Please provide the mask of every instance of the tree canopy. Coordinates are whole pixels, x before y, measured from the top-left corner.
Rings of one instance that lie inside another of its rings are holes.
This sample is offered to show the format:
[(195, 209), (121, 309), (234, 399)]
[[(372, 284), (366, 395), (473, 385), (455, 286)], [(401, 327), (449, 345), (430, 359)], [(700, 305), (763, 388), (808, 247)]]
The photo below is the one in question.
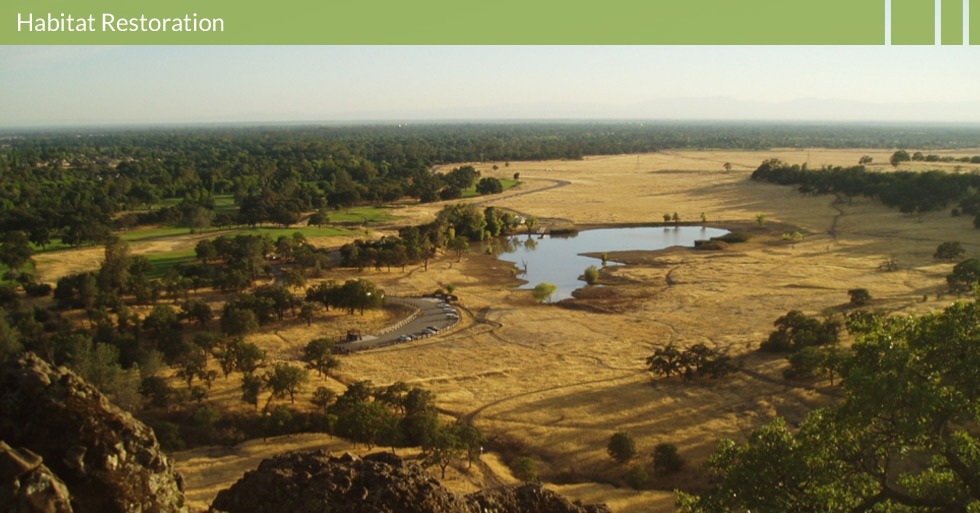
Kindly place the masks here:
[(956, 303), (941, 312), (916, 318), (899, 316), (865, 324), (842, 371), (843, 402), (813, 412), (794, 430), (781, 417), (752, 433), (744, 444), (725, 440), (708, 462), (717, 484), (699, 496), (681, 494), (678, 503), (682, 512), (718, 513), (732, 511), (784, 512), (797, 511), (898, 511), (902, 512), (975, 511), (980, 507), (980, 440), (975, 429), (980, 417), (980, 302)]

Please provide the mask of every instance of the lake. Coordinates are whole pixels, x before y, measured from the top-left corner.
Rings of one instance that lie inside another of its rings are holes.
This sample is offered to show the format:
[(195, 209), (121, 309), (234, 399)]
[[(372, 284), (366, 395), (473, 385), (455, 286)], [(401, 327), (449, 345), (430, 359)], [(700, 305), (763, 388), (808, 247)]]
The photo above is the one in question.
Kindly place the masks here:
[[(554, 283), (559, 288), (550, 300), (555, 301), (570, 298), (573, 291), (586, 285), (585, 280), (578, 279), (590, 265), (602, 268), (601, 259), (582, 256), (581, 253), (610, 253), (618, 251), (645, 250), (657, 250), (675, 246), (693, 247), (695, 240), (706, 239), (727, 234), (727, 230), (694, 226), (674, 227), (649, 227), (600, 229), (581, 231), (575, 236), (519, 235), (507, 237), (493, 241), (498, 259), (514, 263), (518, 269), (528, 269), (518, 277), (529, 282), (518, 288), (530, 289), (542, 282)], [(608, 260), (607, 266), (622, 264)]]

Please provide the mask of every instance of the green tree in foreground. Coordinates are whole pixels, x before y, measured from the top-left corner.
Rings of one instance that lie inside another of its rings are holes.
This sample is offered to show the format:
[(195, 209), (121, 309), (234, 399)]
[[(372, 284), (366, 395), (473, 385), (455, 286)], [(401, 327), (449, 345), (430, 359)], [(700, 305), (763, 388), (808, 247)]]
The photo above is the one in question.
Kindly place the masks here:
[(621, 464), (629, 462), (637, 453), (635, 442), (631, 434), (627, 431), (621, 431), (614, 434), (607, 445), (607, 453), (616, 461)]
[(790, 429), (781, 417), (752, 433), (745, 444), (723, 441), (708, 463), (716, 484), (699, 496), (679, 494), (678, 505), (683, 513), (833, 511), (902, 512), (975, 512), (980, 504), (980, 440), (974, 427), (980, 422), (980, 329), (980, 303), (956, 303), (942, 312), (917, 318), (897, 317), (864, 324), (842, 369), (843, 402), (813, 412), (795, 429)]

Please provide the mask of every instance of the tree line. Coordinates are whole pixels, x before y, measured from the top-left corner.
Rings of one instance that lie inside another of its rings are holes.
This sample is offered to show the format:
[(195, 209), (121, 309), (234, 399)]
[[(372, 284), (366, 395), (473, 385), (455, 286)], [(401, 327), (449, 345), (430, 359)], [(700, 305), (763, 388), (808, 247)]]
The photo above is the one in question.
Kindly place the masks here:
[[(323, 208), (389, 202), (410, 196), (424, 201), (455, 198), (466, 172), (449, 179), (431, 174), (431, 167), (440, 163), (582, 158), (586, 155), (635, 153), (677, 148), (764, 149), (772, 147), (974, 147), (980, 144), (980, 132), (968, 127), (823, 126), (819, 125), (718, 123), (583, 122), (579, 123), (375, 125), (349, 126), (35, 131), (7, 135), (0, 149), (0, 232), (21, 230), (40, 248), (57, 238), (72, 246), (101, 241), (111, 230), (139, 224), (167, 223), (197, 229), (209, 226), (269, 222), (288, 226), (296, 222), (299, 214)], [(232, 195), (240, 213), (218, 212), (213, 207), (215, 195)], [(494, 192), (497, 184), (487, 178), (479, 192)], [(162, 200), (172, 200), (180, 204), (158, 208)]]
[(862, 165), (847, 167), (833, 166), (810, 171), (806, 165), (789, 165), (777, 159), (767, 159), (752, 173), (752, 179), (784, 185), (796, 185), (802, 194), (838, 194), (845, 197), (862, 196), (876, 198), (886, 205), (909, 214), (934, 211), (955, 202), (958, 206), (951, 211), (955, 215), (967, 214), (975, 216), (975, 225), (980, 225), (980, 182), (980, 175), (971, 173), (967, 174), (949, 173), (942, 171), (911, 172), (901, 171), (882, 173), (869, 171)]

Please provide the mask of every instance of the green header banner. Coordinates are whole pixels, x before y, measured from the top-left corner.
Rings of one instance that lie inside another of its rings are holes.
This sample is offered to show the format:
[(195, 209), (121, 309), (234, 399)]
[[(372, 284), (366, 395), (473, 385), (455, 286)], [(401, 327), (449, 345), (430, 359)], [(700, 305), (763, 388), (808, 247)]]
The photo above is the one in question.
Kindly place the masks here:
[[(499, 0), (492, 2), (465, 2), (458, 0), (282, 0), (274, 2), (247, 2), (224, 0), (121, 1), (117, 0), (7, 0), (0, 5), (0, 44), (11, 45), (212, 45), (346, 45), (350, 44), (451, 45), (572, 45), (577, 44), (600, 45), (880, 45), (886, 42), (886, 0), (607, 0), (603, 2), (572, 0)], [(913, 40), (920, 41), (920, 24), (914, 23), (917, 33)], [(915, 8), (908, 13), (903, 7), (901, 16), (915, 16)]]

